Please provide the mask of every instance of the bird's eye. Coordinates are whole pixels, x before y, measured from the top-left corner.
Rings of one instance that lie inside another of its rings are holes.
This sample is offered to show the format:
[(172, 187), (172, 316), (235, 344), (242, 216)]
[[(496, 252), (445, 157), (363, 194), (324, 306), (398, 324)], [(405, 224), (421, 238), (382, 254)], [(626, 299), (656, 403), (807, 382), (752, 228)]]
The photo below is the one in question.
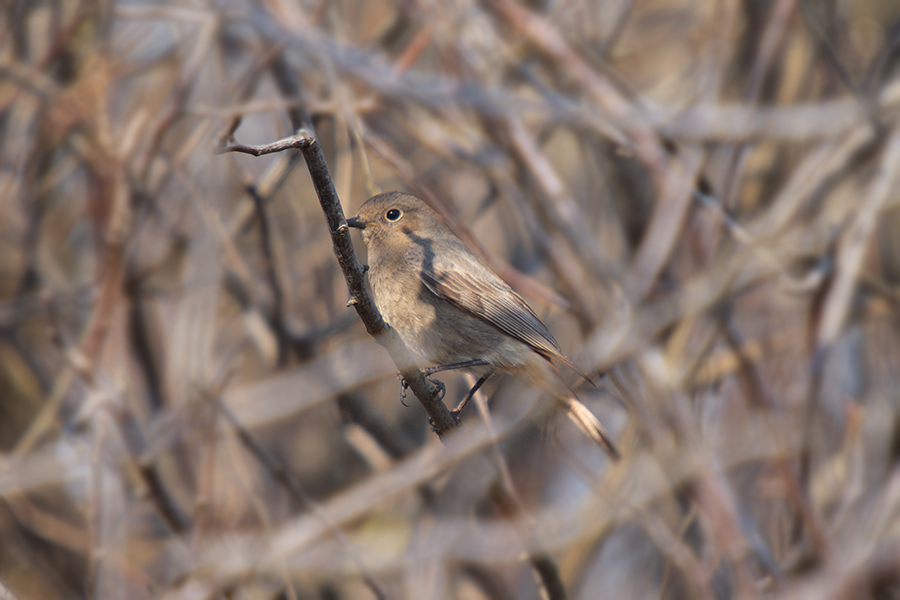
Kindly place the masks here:
[(402, 212), (398, 209), (394, 208), (389, 210), (385, 214), (385, 218), (389, 221), (393, 222), (399, 220), (402, 216)]

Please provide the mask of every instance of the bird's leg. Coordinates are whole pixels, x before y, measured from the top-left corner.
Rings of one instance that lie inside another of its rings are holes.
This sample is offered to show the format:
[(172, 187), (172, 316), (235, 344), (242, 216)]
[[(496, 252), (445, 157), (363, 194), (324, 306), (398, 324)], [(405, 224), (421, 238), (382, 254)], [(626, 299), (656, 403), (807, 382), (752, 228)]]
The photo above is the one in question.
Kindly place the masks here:
[(445, 371), (480, 366), (484, 366), (488, 364), (487, 362), (481, 359), (475, 359), (446, 365), (441, 365), (423, 368), (422, 371), (426, 376)]
[(464, 408), (474, 395), (493, 373), (487, 373), (478, 379), (476, 382), (463, 399), (451, 413), (454, 417), (458, 419), (458, 415), (463, 408)]
[[(440, 398), (442, 401), (446, 393), (446, 388), (442, 381), (429, 377), (433, 374), (445, 371), (487, 365), (488, 363), (481, 359), (474, 359), (468, 361), (422, 368), (421, 370), (428, 381), (437, 386), (440, 390)], [(401, 383), (401, 402), (405, 407), (406, 391), (409, 387), (408, 383), (399, 372), (398, 377)]]

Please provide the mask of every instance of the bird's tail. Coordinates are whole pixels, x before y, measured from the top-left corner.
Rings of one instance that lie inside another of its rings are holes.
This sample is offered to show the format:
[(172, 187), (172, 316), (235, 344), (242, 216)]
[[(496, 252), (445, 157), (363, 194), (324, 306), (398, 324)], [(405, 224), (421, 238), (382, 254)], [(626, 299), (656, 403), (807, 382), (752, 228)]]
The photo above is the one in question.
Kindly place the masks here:
[(621, 455), (603, 425), (589, 409), (575, 397), (559, 397), (558, 400), (566, 411), (567, 415), (585, 435), (600, 445), (613, 460), (619, 460)]
[(576, 394), (566, 383), (556, 366), (545, 357), (543, 361), (535, 361), (516, 372), (517, 376), (530, 381), (550, 394), (580, 430), (589, 438), (597, 443), (614, 460), (619, 460), (621, 455), (611, 439), (606, 429), (593, 413), (582, 403), (578, 399)]

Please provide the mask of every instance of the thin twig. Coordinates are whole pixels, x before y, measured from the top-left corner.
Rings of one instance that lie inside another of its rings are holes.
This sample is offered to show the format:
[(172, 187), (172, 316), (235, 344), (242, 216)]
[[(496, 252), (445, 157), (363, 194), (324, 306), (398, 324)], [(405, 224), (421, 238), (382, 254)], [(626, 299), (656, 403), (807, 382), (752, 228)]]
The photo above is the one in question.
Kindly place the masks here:
[(246, 187), (248, 193), (252, 199), (260, 230), (260, 244), (264, 261), (264, 270), (271, 289), (273, 302), (272, 315), (273, 326), (278, 337), (278, 350), (277, 361), (279, 365), (283, 365), (287, 356), (286, 352), (288, 344), (287, 326), (284, 315), (284, 294), (278, 276), (275, 260), (271, 228), (265, 204), (255, 185), (249, 183)]
[(223, 154), (233, 152), (249, 154), (257, 157), (273, 153), (281, 152), (292, 149), (298, 149), (309, 142), (299, 139), (295, 134), (272, 143), (261, 145), (247, 145), (231, 141), (225, 141), (221, 146), (214, 148), (214, 154)]

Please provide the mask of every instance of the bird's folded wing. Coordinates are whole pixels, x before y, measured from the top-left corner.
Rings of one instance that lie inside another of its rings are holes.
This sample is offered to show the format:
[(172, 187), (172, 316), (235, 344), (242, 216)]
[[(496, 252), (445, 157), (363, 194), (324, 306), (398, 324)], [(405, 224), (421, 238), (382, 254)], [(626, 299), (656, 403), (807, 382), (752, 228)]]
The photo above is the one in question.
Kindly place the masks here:
[(461, 265), (450, 265), (436, 257), (421, 261), (421, 256), (414, 255), (407, 257), (415, 262), (427, 289), (467, 313), (498, 328), (512, 337), (526, 344), (544, 356), (568, 362), (553, 336), (521, 297), (491, 271), (468, 256), (459, 261)]

